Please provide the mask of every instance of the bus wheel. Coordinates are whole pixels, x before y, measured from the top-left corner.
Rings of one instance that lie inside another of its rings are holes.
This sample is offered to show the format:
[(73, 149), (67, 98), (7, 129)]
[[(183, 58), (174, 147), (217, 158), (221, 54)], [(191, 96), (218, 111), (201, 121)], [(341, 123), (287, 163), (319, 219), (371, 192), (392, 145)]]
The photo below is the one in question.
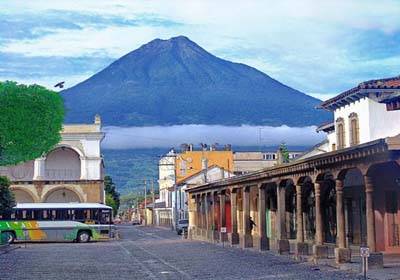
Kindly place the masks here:
[(85, 231), (82, 231), (78, 233), (77, 241), (81, 243), (85, 243), (90, 241), (90, 236), (89, 232)]
[(16, 238), (14, 233), (12, 232), (4, 232), (4, 233), (6, 237), (6, 241), (9, 245), (10, 244), (14, 243), (15, 239)]

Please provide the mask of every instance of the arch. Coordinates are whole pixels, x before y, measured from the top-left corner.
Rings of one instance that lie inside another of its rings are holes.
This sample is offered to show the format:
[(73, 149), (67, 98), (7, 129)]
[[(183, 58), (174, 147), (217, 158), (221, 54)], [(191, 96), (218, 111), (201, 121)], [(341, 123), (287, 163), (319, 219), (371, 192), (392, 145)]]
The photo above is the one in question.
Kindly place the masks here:
[(392, 253), (400, 253), (400, 165), (395, 161), (387, 161), (387, 162), (372, 164), (368, 169), (366, 175), (372, 179), (373, 192), (372, 194), (374, 214), (376, 249), (380, 251), (384, 251)]
[(63, 146), (54, 149), (46, 155), (45, 165), (46, 175), (46, 179), (51, 180), (79, 180), (81, 176), (81, 158), (79, 153), (75, 149)]
[(62, 186), (50, 190), (45, 194), (43, 198), (43, 202), (63, 203), (68, 202), (85, 202), (85, 200), (82, 194), (77, 191), (73, 188), (68, 186)]
[(18, 203), (34, 203), (39, 201), (39, 198), (30, 190), (26, 188), (15, 186), (14, 186), (10, 188), (13, 193), (15, 197), (15, 201)]
[(52, 152), (53, 151), (59, 148), (65, 148), (70, 149), (74, 151), (81, 157), (85, 157), (85, 153), (79, 148), (75, 146), (69, 144), (63, 143), (59, 143), (61, 144), (56, 145), (53, 150), (52, 150), (46, 154), (46, 156)]

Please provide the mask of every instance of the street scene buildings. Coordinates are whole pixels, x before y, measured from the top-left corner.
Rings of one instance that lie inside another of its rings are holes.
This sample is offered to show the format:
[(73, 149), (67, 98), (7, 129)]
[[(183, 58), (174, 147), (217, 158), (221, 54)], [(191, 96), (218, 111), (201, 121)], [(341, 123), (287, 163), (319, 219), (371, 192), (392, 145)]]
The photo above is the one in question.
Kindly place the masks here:
[[(334, 248), (334, 255), (337, 263), (350, 262), (353, 249), (362, 246), (368, 246), (371, 253), (370, 266), (383, 266), (383, 253), (400, 253), (399, 216), (399, 189), (400, 159), (399, 101), (400, 77), (367, 81), (323, 103), (319, 107), (334, 112), (334, 123), (322, 125), (319, 129), (327, 133), (327, 140), (308, 156), (304, 155), (299, 160), (247, 174), (193, 187), (186, 189), (189, 196), (190, 237), (211, 240), (224, 239), (243, 248), (254, 247), (260, 250), (275, 250), (280, 253), (288, 253), (292, 246), (296, 255), (313, 255), (315, 259), (328, 258), (329, 248)], [(226, 234), (221, 232), (221, 228), (226, 228)], [(258, 227), (251, 225), (254, 220)]]
[(8, 0), (0, 3), (0, 280), (137, 279), (266, 280), (270, 279), (323, 280), (363, 279), (400, 280), (400, 1), (293, 1), (126, 0), (120, 1), (30, 1)]
[(0, 167), (0, 175), (9, 177), (12, 182), (11, 189), (14, 194), (17, 203), (48, 202), (86, 202), (105, 203), (103, 180), (104, 175), (103, 170), (103, 161), (100, 149), (100, 144), (105, 135), (101, 130), (101, 121), (100, 116), (96, 116), (93, 124), (84, 124), (64, 125), (62, 132), (61, 131), (62, 140), (54, 149), (42, 157), (25, 163), (20, 165), (5, 167)]

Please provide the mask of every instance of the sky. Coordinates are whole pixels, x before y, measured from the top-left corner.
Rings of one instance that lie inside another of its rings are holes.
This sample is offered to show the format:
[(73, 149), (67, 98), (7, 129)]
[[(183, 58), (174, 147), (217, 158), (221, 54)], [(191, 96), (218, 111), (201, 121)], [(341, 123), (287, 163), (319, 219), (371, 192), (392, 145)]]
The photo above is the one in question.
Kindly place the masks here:
[(50, 87), (60, 81), (66, 81), (67, 88), (88, 78), (121, 56), (156, 38), (167, 39), (174, 36), (185, 35), (213, 54), (225, 59), (247, 64), (294, 88), (321, 99), (327, 99), (366, 80), (400, 75), (400, 0), (392, 1), (385, 0), (375, 1), (364, 0), (340, 1), (287, 0), (273, 1), (207, 1), (170, 0), (160, 1), (84, 0), (76, 1), (68, 0), (50, 1), (46, 0), (24, 1), (0, 0), (0, 80), (15, 80), (22, 83), (36, 83)]

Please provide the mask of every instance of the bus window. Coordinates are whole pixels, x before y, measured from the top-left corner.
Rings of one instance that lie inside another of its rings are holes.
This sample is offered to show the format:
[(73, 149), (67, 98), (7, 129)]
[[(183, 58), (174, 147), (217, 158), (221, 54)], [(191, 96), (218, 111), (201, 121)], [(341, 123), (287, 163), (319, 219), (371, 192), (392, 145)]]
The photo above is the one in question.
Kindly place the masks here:
[(98, 224), (100, 219), (99, 214), (99, 209), (91, 209), (91, 217), (93, 221), (97, 224)]
[(101, 210), (100, 224), (110, 224), (111, 218), (111, 211), (109, 210)]

